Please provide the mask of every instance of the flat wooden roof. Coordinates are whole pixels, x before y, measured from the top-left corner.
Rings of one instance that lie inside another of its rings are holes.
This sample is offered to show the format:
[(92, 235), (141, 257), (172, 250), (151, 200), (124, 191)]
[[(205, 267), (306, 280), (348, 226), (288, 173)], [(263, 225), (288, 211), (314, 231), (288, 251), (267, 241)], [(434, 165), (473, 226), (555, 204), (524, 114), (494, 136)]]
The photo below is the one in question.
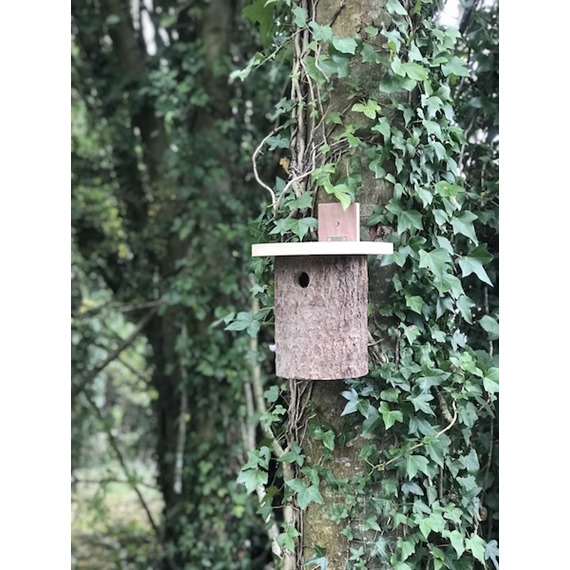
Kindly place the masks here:
[(323, 241), (319, 242), (281, 243), (274, 243), (252, 244), (252, 257), (291, 256), (308, 256), (345, 255), (388, 255), (393, 253), (393, 244), (388, 242), (356, 241)]

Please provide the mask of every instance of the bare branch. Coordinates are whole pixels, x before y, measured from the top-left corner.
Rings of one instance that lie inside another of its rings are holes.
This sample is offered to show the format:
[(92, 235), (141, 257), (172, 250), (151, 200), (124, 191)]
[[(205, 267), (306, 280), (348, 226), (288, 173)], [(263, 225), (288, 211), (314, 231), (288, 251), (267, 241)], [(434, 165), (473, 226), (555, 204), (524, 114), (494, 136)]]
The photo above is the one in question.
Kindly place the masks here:
[(92, 382), (99, 373), (108, 365), (116, 359), (127, 347), (131, 345), (136, 338), (150, 321), (156, 313), (160, 305), (156, 305), (138, 322), (134, 329), (128, 337), (112, 352), (99, 364), (79, 382), (72, 387), (72, 398), (74, 398), (83, 391), (88, 384)]

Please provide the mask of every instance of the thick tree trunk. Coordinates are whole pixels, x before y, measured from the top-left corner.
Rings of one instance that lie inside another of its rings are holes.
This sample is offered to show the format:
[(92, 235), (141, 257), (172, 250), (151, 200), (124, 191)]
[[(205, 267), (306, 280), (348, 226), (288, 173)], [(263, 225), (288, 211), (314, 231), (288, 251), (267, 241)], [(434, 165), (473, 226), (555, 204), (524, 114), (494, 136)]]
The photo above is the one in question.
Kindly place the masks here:
[[(359, 478), (371, 469), (369, 465), (358, 457), (366, 441), (361, 435), (361, 425), (352, 425), (351, 416), (340, 416), (348, 401), (341, 394), (347, 387), (344, 381), (314, 381), (310, 399), (306, 407), (302, 423), (308, 426), (301, 441), (302, 448), (307, 455), (307, 466), (324, 465), (332, 474), (332, 479), (348, 481), (348, 486), (357, 484)], [(348, 524), (358, 527), (359, 521), (343, 519), (338, 523), (330, 519), (335, 510), (346, 505), (346, 493), (342, 491), (342, 485), (331, 484), (321, 479), (320, 490), (324, 500), (323, 504), (310, 503), (302, 517), (302, 557), (304, 561), (315, 555), (317, 547), (324, 548), (329, 570), (345, 570), (349, 556), (349, 540), (341, 532)], [(320, 0), (317, 6), (316, 21), (322, 25), (331, 25), (336, 36), (354, 37), (366, 25), (381, 27), (382, 23), (389, 24), (390, 18), (385, 9), (386, 1), (358, 0), (339, 4), (338, 0)], [(342, 112), (354, 96), (351, 79), (355, 77), (380, 100), (382, 94), (377, 89), (382, 73), (379, 67), (376, 75), (370, 73), (370, 67), (357, 62), (351, 62), (351, 78), (335, 80), (335, 87), (329, 99), (330, 111)], [(361, 240), (383, 239), (370, 234), (365, 223), (371, 212), (373, 206), (387, 203), (392, 194), (392, 187), (386, 180), (377, 180), (371, 172), (363, 172), (363, 184), (356, 198), (361, 205)], [(377, 305), (382, 303), (388, 296), (391, 273), (376, 262), (369, 267), (370, 299)], [(320, 425), (333, 430), (335, 435), (335, 446), (332, 452), (324, 449), (323, 442), (313, 438), (314, 430), (310, 427)], [(349, 112), (347, 116), (348, 120), (357, 124), (360, 119), (357, 114)], [(319, 192), (319, 201), (332, 201), (332, 196)]]

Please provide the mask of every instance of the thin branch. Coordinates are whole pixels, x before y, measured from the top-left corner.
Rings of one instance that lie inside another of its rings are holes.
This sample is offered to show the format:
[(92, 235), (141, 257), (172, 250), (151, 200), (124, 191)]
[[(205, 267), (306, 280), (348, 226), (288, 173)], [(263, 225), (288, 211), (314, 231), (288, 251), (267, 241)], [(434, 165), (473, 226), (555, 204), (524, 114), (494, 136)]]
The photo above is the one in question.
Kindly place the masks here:
[[(131, 486), (134, 484), (130, 481), (116, 478), (107, 477), (102, 479), (78, 478), (74, 477), (71, 485), (82, 484), (95, 484), (100, 485), (111, 484), (125, 484)], [(156, 491), (160, 490), (158, 486), (148, 483), (141, 481), (140, 480), (137, 484), (142, 487), (145, 487)]]
[(120, 355), (127, 347), (131, 345), (136, 338), (150, 321), (156, 313), (160, 305), (156, 305), (139, 321), (129, 336), (111, 353), (78, 383), (72, 386), (71, 394), (73, 399), (84, 390), (86, 386), (94, 380), (97, 375)]
[(116, 455), (125, 475), (129, 481), (132, 481), (131, 485), (137, 496), (144, 510), (157, 539), (160, 540), (160, 531), (144, 498), (140, 490), (134, 480), (135, 478), (131, 472), (119, 447), (117, 441), (108, 424), (107, 419), (99, 408), (87, 393), (86, 398), (95, 411), (103, 426), (112, 448)]

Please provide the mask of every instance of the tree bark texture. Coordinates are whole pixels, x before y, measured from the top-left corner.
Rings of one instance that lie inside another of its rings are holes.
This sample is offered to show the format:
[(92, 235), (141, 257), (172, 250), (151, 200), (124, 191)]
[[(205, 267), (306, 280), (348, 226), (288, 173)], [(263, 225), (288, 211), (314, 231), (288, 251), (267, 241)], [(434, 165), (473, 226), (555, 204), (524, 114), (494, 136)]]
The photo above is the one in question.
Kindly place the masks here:
[(366, 256), (300, 256), (296, 257), (277, 257), (275, 261), (275, 318), (276, 372), (278, 376), (293, 379), (328, 380), (342, 378), (355, 378), (368, 374), (367, 295), (368, 290), (367, 261)]
[[(309, 466), (322, 464), (330, 470), (334, 478), (347, 480), (353, 484), (370, 468), (358, 456), (366, 441), (361, 435), (361, 425), (353, 425), (350, 416), (340, 416), (347, 402), (341, 393), (348, 388), (343, 380), (331, 382), (313, 382), (311, 397), (305, 409), (302, 424), (310, 426), (312, 421), (331, 427), (337, 437), (332, 459), (323, 461), (323, 443), (311, 437), (311, 428), (304, 430), (301, 442)], [(349, 540), (340, 532), (348, 524), (358, 525), (358, 520), (343, 520), (338, 524), (330, 519), (334, 507), (346, 505), (346, 494), (341, 488), (321, 480), (320, 490), (324, 500), (323, 504), (310, 503), (302, 516), (302, 557), (305, 561), (315, 554), (315, 545), (325, 549), (329, 570), (345, 570), (349, 557)], [(335, 35), (353, 37), (363, 28), (370, 25), (380, 28), (384, 24), (388, 25), (390, 21), (385, 0), (356, 0), (339, 4), (338, 0), (318, 0), (315, 20), (322, 25), (331, 25)], [(344, 113), (343, 120), (357, 125), (362, 122), (362, 115), (346, 110), (349, 104), (358, 102), (354, 95), (352, 79), (356, 79), (360, 85), (360, 97), (376, 99), (382, 105), (383, 96), (377, 88), (382, 76), (382, 69), (373, 74), (369, 65), (352, 61), (350, 78), (336, 80), (328, 102), (330, 111)], [(386, 204), (392, 195), (392, 185), (386, 181), (376, 179), (372, 173), (363, 168), (363, 182), (356, 199), (360, 204), (361, 230), (361, 240), (383, 240), (386, 235), (376, 233), (367, 227), (366, 222), (371, 213), (373, 206)], [(386, 300), (391, 286), (392, 269), (381, 268), (376, 260), (369, 268), (370, 298), (376, 306)], [(333, 197), (319, 191), (318, 202), (331, 202)], [(377, 39), (379, 50), (383, 49), (379, 35)], [(383, 343), (388, 348), (389, 340), (383, 338)], [(345, 438), (339, 438), (339, 434), (350, 434)], [(364, 133), (365, 125), (358, 132)]]

